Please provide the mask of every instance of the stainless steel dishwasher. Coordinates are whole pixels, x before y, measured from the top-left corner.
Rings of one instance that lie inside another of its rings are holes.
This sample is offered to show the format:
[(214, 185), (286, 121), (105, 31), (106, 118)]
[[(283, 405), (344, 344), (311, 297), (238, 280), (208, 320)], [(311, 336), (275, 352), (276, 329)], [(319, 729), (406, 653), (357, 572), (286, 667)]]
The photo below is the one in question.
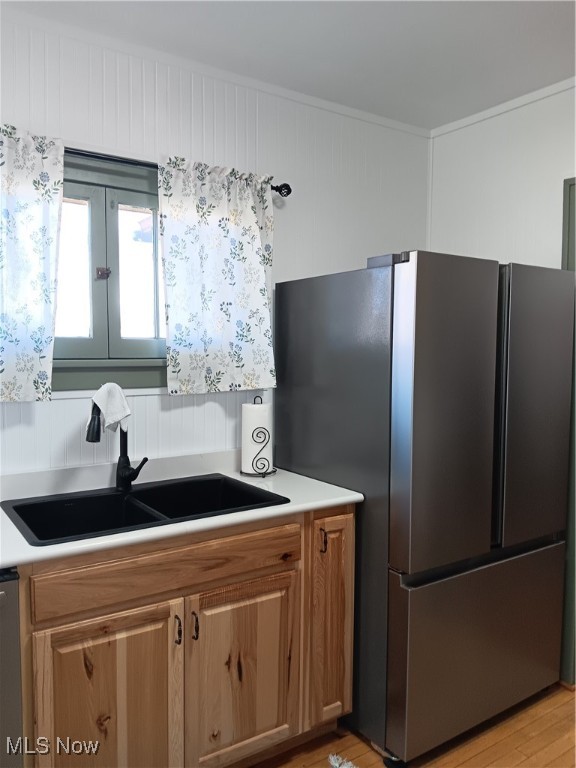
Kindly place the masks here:
[(14, 569), (0, 570), (0, 768), (21, 768), (23, 761), (22, 716), (19, 627), (18, 592), (18, 574)]

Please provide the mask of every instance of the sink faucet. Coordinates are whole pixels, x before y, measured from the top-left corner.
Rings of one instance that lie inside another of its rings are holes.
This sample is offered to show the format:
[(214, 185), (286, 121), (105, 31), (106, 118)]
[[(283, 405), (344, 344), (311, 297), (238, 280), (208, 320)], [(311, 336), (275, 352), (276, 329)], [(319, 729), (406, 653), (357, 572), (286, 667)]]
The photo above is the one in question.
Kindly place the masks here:
[[(127, 492), (131, 490), (132, 481), (136, 480), (144, 464), (149, 460), (145, 456), (137, 467), (132, 467), (128, 456), (127, 439), (127, 431), (120, 426), (120, 453), (117, 464), (116, 475), (116, 490)], [(89, 442), (100, 442), (101, 428), (100, 417), (101, 419), (101, 411), (98, 405), (93, 402), (91, 416), (86, 432), (86, 440)]]
[(120, 426), (120, 453), (117, 464), (116, 479), (116, 489), (122, 491), (130, 491), (132, 481), (136, 480), (143, 466), (149, 460), (145, 456), (137, 467), (132, 467), (128, 456), (127, 441), (127, 432)]

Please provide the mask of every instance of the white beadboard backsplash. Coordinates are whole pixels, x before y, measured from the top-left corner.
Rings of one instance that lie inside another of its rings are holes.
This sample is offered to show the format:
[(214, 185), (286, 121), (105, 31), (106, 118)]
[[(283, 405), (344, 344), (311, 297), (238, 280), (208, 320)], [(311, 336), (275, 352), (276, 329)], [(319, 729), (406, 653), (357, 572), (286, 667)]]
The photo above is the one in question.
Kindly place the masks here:
[[(86, 443), (85, 428), (91, 412), (91, 393), (60, 393), (50, 402), (0, 404), (0, 460), (1, 474), (6, 475), (73, 467), (79, 467), (116, 462), (119, 451), (119, 435), (108, 430), (103, 433), (101, 442), (96, 444)], [(252, 401), (256, 392), (230, 393), (173, 397), (159, 392), (127, 390), (126, 394), (131, 412), (128, 422), (128, 449), (133, 465), (146, 455), (149, 459), (237, 450), (241, 443), (241, 404)], [(264, 399), (269, 399), (269, 393), (264, 393)]]

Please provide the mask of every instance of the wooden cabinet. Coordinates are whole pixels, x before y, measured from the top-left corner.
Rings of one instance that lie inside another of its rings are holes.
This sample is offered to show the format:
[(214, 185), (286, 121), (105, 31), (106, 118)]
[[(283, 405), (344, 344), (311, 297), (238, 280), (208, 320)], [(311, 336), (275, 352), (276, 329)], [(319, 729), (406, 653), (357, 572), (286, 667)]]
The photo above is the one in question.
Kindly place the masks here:
[(88, 765), (97, 768), (116, 766), (144, 766), (161, 768), (183, 765), (183, 670), (182, 625), (184, 601), (180, 599), (34, 633), (34, 672), (36, 687), (37, 738), (49, 739), (49, 750), (37, 757), (40, 766)]
[(352, 703), (353, 594), (354, 588), (354, 520), (351, 514), (319, 518), (314, 521), (312, 543), (312, 603), (311, 642), (311, 724), (315, 725), (332, 720), (351, 711)]
[[(351, 693), (354, 524), (352, 506), (317, 513), (307, 512), (290, 516), (283, 524), (257, 528), (254, 524), (215, 532), (178, 537), (162, 543), (130, 546), (21, 569), (22, 592), (27, 595), (23, 631), (25, 696), (35, 704), (26, 712), (26, 732), (50, 742), (49, 750), (39, 750), (33, 761), (41, 768), (53, 766), (215, 768), (258, 761), (258, 755), (291, 743), (350, 710)], [(89, 744), (99, 742), (98, 751), (91, 753)]]
[(299, 573), (292, 571), (196, 595), (187, 600), (187, 614), (193, 623), (192, 640), (187, 646), (186, 697), (186, 764), (192, 766), (224, 766), (298, 733), (299, 694)]

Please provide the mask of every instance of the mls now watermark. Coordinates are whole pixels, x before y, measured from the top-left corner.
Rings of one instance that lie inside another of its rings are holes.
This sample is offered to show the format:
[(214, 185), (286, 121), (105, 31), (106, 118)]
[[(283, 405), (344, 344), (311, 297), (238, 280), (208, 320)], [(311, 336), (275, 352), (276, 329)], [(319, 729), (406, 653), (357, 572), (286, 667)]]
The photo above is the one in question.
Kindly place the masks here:
[(57, 754), (75, 755), (86, 754), (97, 754), (99, 747), (99, 741), (94, 741), (74, 740), (69, 737), (63, 738), (57, 737), (54, 746), (48, 737), (39, 737), (34, 740), (21, 736), (14, 740), (7, 736), (6, 745), (6, 754), (34, 754), (45, 755), (54, 752)]

